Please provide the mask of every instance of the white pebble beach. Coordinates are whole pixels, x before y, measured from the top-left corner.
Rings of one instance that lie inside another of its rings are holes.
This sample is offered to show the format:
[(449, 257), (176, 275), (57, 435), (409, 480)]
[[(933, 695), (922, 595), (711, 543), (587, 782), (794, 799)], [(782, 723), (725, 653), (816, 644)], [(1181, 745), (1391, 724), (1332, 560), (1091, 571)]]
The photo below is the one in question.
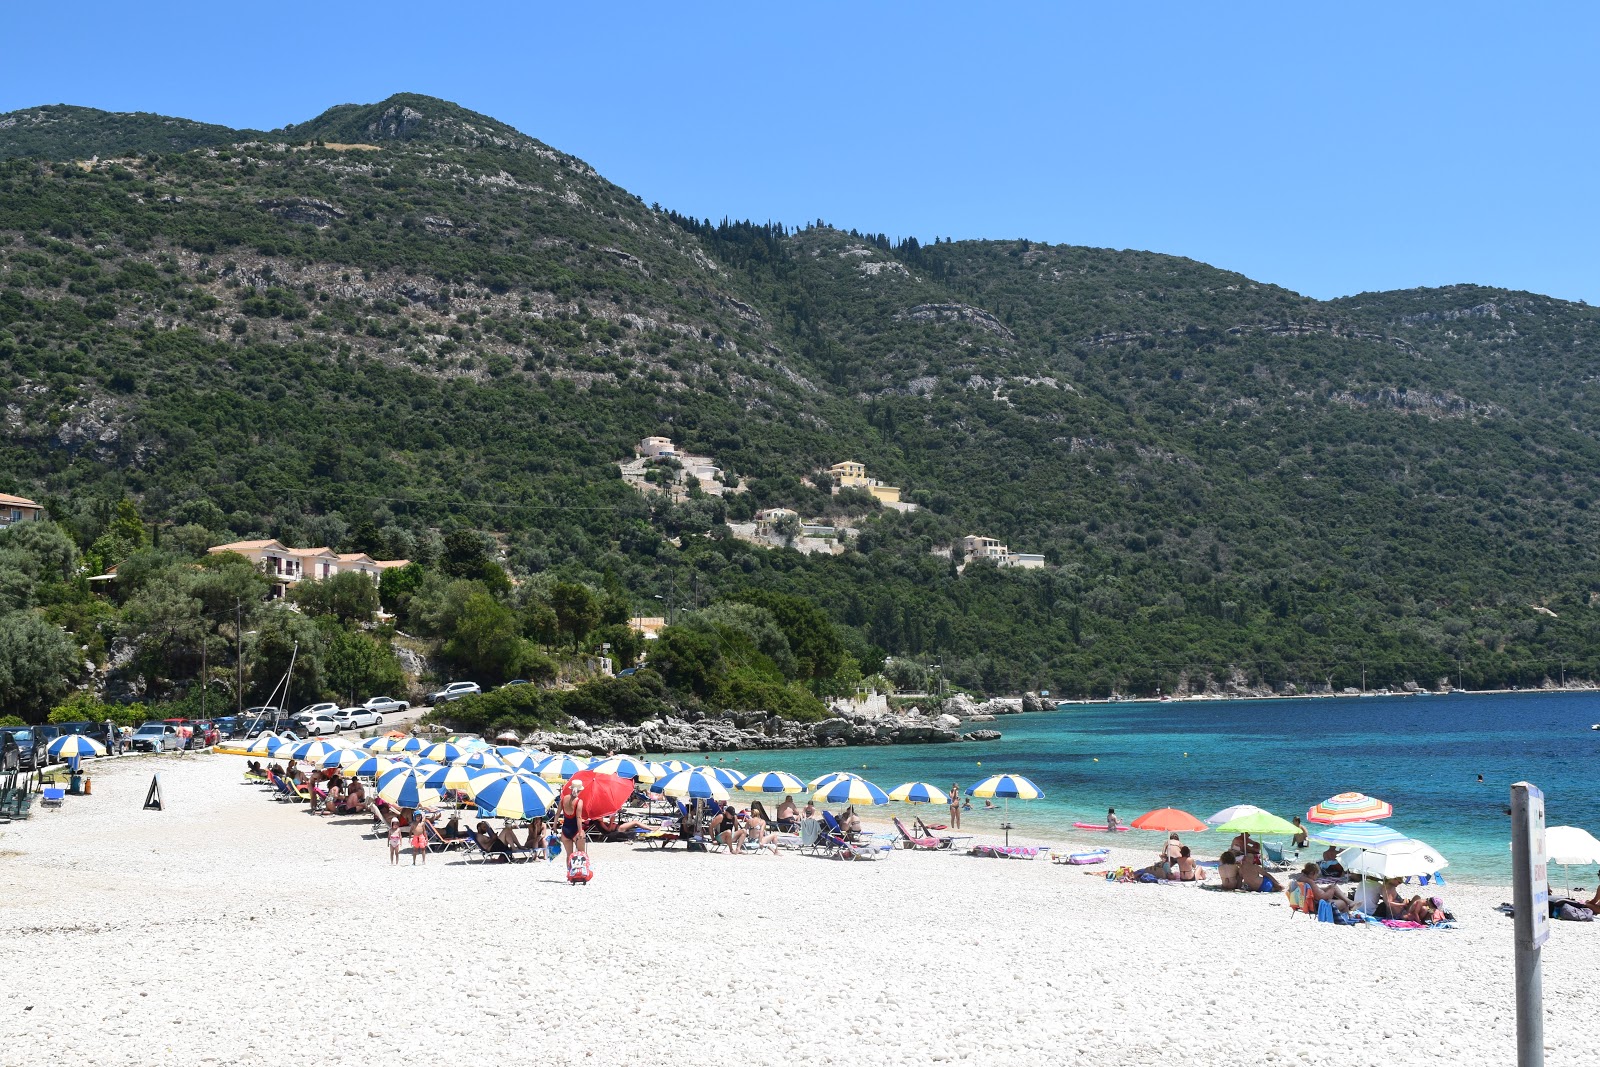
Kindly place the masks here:
[[(1509, 1064), (1515, 1061), (1511, 921), (1493, 910), (1510, 889), (1452, 884), (1443, 892), (1460, 928), (1422, 931), (1338, 926), (1291, 914), (1282, 894), (1230, 894), (1189, 887), (1110, 884), (1098, 868), (899, 851), (881, 862), (839, 862), (796, 854), (731, 856), (594, 844), (592, 885), (567, 886), (559, 863), (477, 865), (450, 853), (391, 868), (384, 843), (363, 836), (365, 819), (315, 816), (242, 782), (243, 758), (195, 755), (116, 760), (92, 767), (93, 794), (0, 828), (0, 1065), (380, 1063), (885, 1064)], [(1594, 999), (1600, 987), (1600, 924), (1557, 923), (1544, 953), (1547, 1064), (1600, 1063)], [(141, 810), (152, 771), (161, 771), (166, 811)], [(1120, 847), (1113, 861), (1143, 864), (1149, 850)]]

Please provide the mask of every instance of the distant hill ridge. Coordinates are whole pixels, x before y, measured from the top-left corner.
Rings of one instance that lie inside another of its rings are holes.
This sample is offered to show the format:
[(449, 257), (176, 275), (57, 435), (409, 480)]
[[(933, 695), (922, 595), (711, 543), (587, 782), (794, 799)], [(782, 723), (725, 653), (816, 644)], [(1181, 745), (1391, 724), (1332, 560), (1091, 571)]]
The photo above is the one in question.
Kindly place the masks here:
[[(1600, 320), (1595, 309), (1535, 294), (1468, 285), (1318, 300), (1179, 256), (1008, 240), (923, 243), (833, 228), (694, 219), (647, 205), (576, 159), (486, 116), (426, 96), (402, 93), (375, 104), (345, 104), (276, 131), (243, 131), (159, 116), (53, 105), (0, 115), (0, 370), (6, 387), (0, 489), (34, 497), (91, 540), (120, 496), (136, 498), (150, 517), (215, 533), (332, 545), (363, 524), (413, 542), (460, 523), (495, 532), (521, 574), (563, 569), (647, 595), (709, 597), (750, 584), (802, 592), (879, 652), (943, 660), (974, 687), (1165, 691), (1200, 675), (1274, 685), (1422, 681), (1463, 670), (1467, 681), (1531, 684), (1584, 663), (1599, 677), (1600, 500)], [(915, 515), (862, 516), (852, 552), (822, 560), (725, 540), (723, 525), (771, 504), (843, 520), (809, 476), (845, 458), (859, 461), (922, 507)], [(615, 463), (649, 433), (716, 460), (751, 493), (654, 507), (619, 481)], [(1051, 564), (1029, 575), (955, 569), (932, 551), (969, 533), (996, 537)]]

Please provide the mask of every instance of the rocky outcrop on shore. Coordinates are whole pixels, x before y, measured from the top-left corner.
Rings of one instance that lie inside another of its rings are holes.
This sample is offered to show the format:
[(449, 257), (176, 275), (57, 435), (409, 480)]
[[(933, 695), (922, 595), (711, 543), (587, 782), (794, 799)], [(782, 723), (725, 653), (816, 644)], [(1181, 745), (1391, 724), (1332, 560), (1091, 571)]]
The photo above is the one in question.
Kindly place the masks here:
[[(574, 719), (570, 731), (542, 731), (520, 738), (523, 742), (546, 750), (589, 755), (607, 752), (700, 752), (876, 745), (951, 743), (965, 739), (958, 729), (963, 720), (947, 714), (930, 719), (919, 714), (855, 715), (844, 713), (816, 722), (794, 722), (764, 713), (734, 713), (724, 717), (687, 714), (681, 718), (671, 716), (633, 726), (615, 724), (591, 725)], [(996, 730), (982, 730), (974, 740), (994, 740), (1000, 736)]]

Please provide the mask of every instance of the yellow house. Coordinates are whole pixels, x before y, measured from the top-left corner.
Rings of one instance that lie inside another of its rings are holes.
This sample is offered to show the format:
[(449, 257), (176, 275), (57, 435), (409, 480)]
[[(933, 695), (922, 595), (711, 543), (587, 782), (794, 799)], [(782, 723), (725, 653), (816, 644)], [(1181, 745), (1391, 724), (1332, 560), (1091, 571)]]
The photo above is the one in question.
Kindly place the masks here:
[(41, 505), (29, 499), (9, 494), (0, 493), (0, 529), (4, 529), (14, 524), (27, 521), (39, 521), (43, 516), (43, 510)]
[(881, 503), (899, 503), (901, 491), (899, 487), (885, 485), (879, 481), (868, 476), (864, 464), (847, 460), (835, 464), (827, 470), (838, 488), (863, 488)]

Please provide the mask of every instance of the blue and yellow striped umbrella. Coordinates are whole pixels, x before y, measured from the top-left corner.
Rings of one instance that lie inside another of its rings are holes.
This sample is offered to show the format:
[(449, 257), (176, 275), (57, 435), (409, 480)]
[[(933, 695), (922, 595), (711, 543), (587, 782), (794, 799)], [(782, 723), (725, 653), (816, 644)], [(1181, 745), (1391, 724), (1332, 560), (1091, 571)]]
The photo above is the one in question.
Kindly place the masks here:
[(538, 765), (546, 756), (527, 751), (523, 751), (517, 755), (502, 756), (502, 762), (506, 769), (514, 771), (524, 771), (536, 774)]
[(245, 747), (246, 753), (252, 755), (274, 755), (288, 743), (271, 732), (260, 734)]
[(536, 768), (537, 775), (548, 782), (565, 781), (580, 771), (586, 769), (586, 764), (564, 754), (554, 754), (541, 761)]
[(880, 805), (888, 802), (889, 797), (881, 788), (863, 778), (856, 777), (841, 779), (812, 793), (812, 800), (821, 803), (857, 805)]
[(507, 769), (506, 761), (497, 754), (488, 750), (481, 750), (472, 752), (464, 752), (450, 762), (475, 770), (488, 769)]
[(535, 775), (523, 774), (496, 774), (480, 772), (468, 787), (481, 813), (487, 816), (512, 819), (544, 817), (556, 806), (557, 793), (548, 783)]
[(677, 772), (655, 782), (649, 787), (651, 791), (670, 797), (686, 799), (729, 801), (730, 797), (727, 787), (713, 775), (697, 768)]
[(949, 803), (949, 795), (937, 786), (929, 783), (921, 782), (907, 782), (890, 791), (888, 795), (890, 800), (909, 803), (941, 804)]
[(422, 739), (415, 737), (407, 737), (403, 738), (392, 739), (388, 751), (399, 753), (419, 753), (429, 746)]
[(396, 738), (381, 735), (367, 738), (359, 743), (359, 747), (371, 752), (378, 753), (389, 752)]
[(426, 758), (442, 764), (450, 763), (465, 755), (469, 751), (449, 742), (439, 742), (428, 746), (419, 753)]
[(598, 772), (612, 774), (647, 785), (654, 781), (656, 776), (649, 763), (641, 758), (626, 756), (612, 756), (594, 763), (591, 768)]
[(791, 794), (804, 792), (805, 784), (794, 775), (780, 771), (769, 771), (752, 775), (739, 784), (739, 790), (748, 793), (779, 794)]
[(520, 746), (514, 745), (501, 745), (495, 747), (493, 750), (496, 754), (509, 761), (510, 759), (528, 754), (529, 750)]
[(677, 773), (681, 771), (693, 769), (693, 765), (686, 761), (679, 759), (668, 759), (670, 760), (659, 761), (659, 765), (667, 770), (669, 774)]
[(59, 736), (47, 744), (47, 753), (53, 758), (66, 759), (105, 755), (105, 748), (93, 739), (81, 734), (67, 734)]
[(986, 799), (1038, 799), (1045, 796), (1045, 792), (1029, 780), (1019, 775), (999, 774), (988, 778), (968, 789), (966, 795)]
[(441, 790), (469, 791), (472, 775), (484, 773), (479, 769), (470, 768), (460, 764), (439, 765), (427, 772), (426, 782), (430, 787)]
[(862, 777), (852, 772), (836, 771), (821, 775), (813, 779), (805, 785), (805, 792), (812, 793), (842, 780), (854, 779)]
[(305, 762), (318, 763), (329, 753), (337, 750), (337, 746), (321, 740), (314, 739), (298, 743), (293, 746), (289, 754), (294, 759)]
[(397, 807), (435, 807), (440, 799), (439, 791), (428, 784), (429, 770), (410, 767), (398, 767), (379, 778), (377, 784), (377, 795), (387, 803)]
[(357, 765), (365, 759), (371, 758), (368, 753), (357, 749), (339, 748), (329, 752), (321, 759), (315, 762), (323, 769), (344, 772), (345, 768)]
[(723, 766), (702, 765), (697, 769), (713, 776), (727, 788), (732, 789), (744, 782), (746, 776), (734, 769)]
[(368, 754), (356, 764), (343, 767), (341, 772), (347, 777), (361, 777), (371, 779), (375, 779), (390, 771), (402, 765), (382, 755)]

